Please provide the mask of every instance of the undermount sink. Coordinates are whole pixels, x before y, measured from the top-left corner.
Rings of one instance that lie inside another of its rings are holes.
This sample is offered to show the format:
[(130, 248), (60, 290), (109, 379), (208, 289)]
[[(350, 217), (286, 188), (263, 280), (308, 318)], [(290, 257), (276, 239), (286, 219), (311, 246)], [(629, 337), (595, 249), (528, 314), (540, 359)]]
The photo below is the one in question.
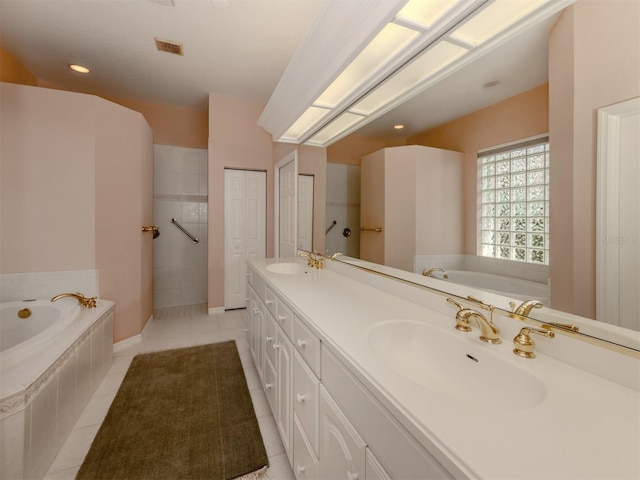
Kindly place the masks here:
[(305, 273), (307, 270), (306, 266), (300, 264), (291, 262), (292, 263), (274, 263), (266, 265), (266, 269), (271, 272), (281, 274), (288, 274), (292, 275)]
[(540, 380), (515, 364), (511, 359), (503, 359), (499, 355), (507, 355), (508, 351), (491, 352), (492, 345), (476, 345), (461, 336), (475, 334), (454, 331), (452, 324), (452, 332), (448, 332), (421, 322), (409, 320), (391, 320), (373, 325), (369, 330), (369, 344), (380, 360), (398, 374), (413, 382), (434, 392), (451, 398), (484, 406), (518, 408), (530, 407), (538, 404), (545, 398), (546, 389)]

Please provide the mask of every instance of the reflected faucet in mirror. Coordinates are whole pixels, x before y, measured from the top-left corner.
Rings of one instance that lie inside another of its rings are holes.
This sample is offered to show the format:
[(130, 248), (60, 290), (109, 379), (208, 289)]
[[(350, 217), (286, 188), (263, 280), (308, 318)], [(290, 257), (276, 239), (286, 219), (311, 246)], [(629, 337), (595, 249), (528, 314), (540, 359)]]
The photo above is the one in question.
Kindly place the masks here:
[(439, 267), (433, 267), (435, 268), (427, 269), (423, 270), (423, 276), (429, 277), (431, 276), (433, 272), (442, 272), (443, 274), (442, 278), (443, 277), (444, 279), (448, 279), (448, 275), (444, 269)]
[(518, 315), (524, 316), (528, 316), (533, 308), (542, 308), (542, 303), (535, 299), (531, 299), (524, 302), (512, 312)]

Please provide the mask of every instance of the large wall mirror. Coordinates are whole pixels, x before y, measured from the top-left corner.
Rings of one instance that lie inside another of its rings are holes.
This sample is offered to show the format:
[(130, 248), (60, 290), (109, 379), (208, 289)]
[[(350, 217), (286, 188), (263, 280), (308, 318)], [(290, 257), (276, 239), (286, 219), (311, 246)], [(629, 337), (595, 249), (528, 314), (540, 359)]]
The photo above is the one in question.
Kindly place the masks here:
[[(547, 307), (531, 310), (529, 317), (547, 322), (557, 311), (572, 314), (561, 319), (580, 319), (580, 334), (598, 338), (640, 352), (640, 306), (637, 299), (634, 321), (619, 325), (627, 331), (611, 328), (602, 317), (589, 323), (581, 320), (596, 318), (597, 246), (601, 240), (596, 232), (597, 113), (599, 109), (640, 96), (640, 6), (635, 2), (578, 1), (555, 16), (529, 29), (506, 45), (502, 45), (351, 135), (327, 148), (326, 224), (326, 253), (341, 252), (348, 256), (344, 261), (393, 274), (386, 266), (358, 261), (362, 253), (362, 238), (366, 235), (385, 235), (386, 225), (369, 224), (360, 215), (362, 157), (384, 148), (401, 148), (406, 145), (419, 145), (462, 152), (462, 168), (457, 189), (447, 186), (435, 175), (412, 187), (423, 200), (435, 205), (461, 201), (457, 216), (436, 217), (431, 226), (433, 232), (453, 222), (459, 222), (462, 236), (459, 247), (427, 251), (429, 265), (414, 264), (396, 271), (398, 276), (464, 297), (469, 290), (444, 280), (442, 272), (435, 271), (429, 280), (421, 272), (429, 268), (451, 268), (463, 270), (471, 263), (484, 266), (486, 262), (477, 255), (479, 239), (477, 233), (478, 202), (477, 157), (481, 150), (533, 137), (549, 136), (551, 163), (549, 212), (550, 250), (548, 265), (495, 261), (488, 271), (511, 279), (516, 278), (543, 285), (542, 299)], [(487, 292), (486, 296), (501, 309), (510, 311), (524, 299), (537, 296), (531, 293), (495, 295), (503, 290), (481, 282), (473, 288)], [(636, 254), (633, 267), (625, 270), (625, 281), (640, 281), (640, 267)], [(640, 249), (637, 217), (631, 223), (637, 229), (624, 237), (637, 239), (620, 247)], [(393, 124), (406, 124), (405, 130), (390, 134)]]

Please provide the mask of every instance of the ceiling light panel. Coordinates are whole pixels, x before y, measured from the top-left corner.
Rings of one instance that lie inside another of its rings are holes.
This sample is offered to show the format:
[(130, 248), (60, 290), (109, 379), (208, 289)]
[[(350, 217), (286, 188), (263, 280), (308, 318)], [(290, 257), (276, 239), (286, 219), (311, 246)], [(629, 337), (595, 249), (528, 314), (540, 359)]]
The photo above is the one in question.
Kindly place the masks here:
[(541, 6), (548, 2), (548, 0), (497, 0), (488, 6), (477, 14), (454, 32), (452, 37), (466, 43), (480, 45), (507, 28), (528, 15)]
[(315, 125), (327, 116), (332, 111), (329, 109), (312, 106), (311, 105), (298, 119), (281, 137), (280, 141), (287, 142), (297, 142), (301, 140), (306, 132), (310, 130)]
[(424, 28), (428, 28), (432, 25), (455, 5), (458, 0), (410, 0), (404, 8), (398, 13), (397, 17), (420, 25)]
[(313, 104), (334, 108), (359, 86), (369, 80), (376, 72), (380, 71), (381, 67), (401, 52), (415, 39), (420, 35), (417, 31), (391, 23), (385, 26), (382, 30), (353, 61), (329, 86)]
[(417, 87), (424, 88), (424, 82), (468, 52), (466, 49), (448, 42), (442, 41), (421, 55), (373, 91), (354, 106), (351, 110), (366, 115), (371, 115)]
[(347, 131), (366, 118), (364, 116), (351, 113), (345, 112), (326, 126), (312, 137), (306, 143), (311, 145), (324, 146), (330, 141), (342, 133)]

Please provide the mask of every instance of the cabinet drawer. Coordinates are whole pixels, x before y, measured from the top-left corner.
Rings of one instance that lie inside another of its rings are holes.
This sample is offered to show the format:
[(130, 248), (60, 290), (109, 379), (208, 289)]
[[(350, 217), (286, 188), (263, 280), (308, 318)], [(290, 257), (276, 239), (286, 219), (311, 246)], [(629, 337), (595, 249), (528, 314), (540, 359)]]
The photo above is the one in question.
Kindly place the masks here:
[(293, 436), (294, 450), (293, 470), (295, 475), (298, 480), (303, 480), (319, 479), (319, 462), (311, 447), (298, 418), (294, 412), (294, 432)]
[(369, 392), (343, 365), (338, 358), (323, 345), (322, 350), (322, 361), (323, 383), (325, 387), (362, 436), (392, 479), (438, 478), (443, 479), (454, 478), (433, 455), (424, 448)]
[(309, 368), (298, 352), (294, 352), (293, 378), (293, 389), (294, 409), (307, 436), (314, 452), (318, 453), (318, 395), (319, 381)]
[(275, 316), (276, 320), (282, 329), (289, 339), (293, 339), (293, 329), (294, 315), (292, 311), (282, 300), (278, 299), (276, 311), (277, 311), (277, 316)]
[(276, 373), (275, 369), (270, 360), (266, 357), (264, 364), (264, 381), (263, 385), (266, 396), (270, 407), (272, 412), (275, 416), (276, 408), (276, 394), (277, 390), (276, 379)]
[(264, 347), (266, 356), (272, 361), (272, 365), (276, 365), (276, 352), (277, 354), (276, 345), (276, 328), (275, 322), (270, 314), (267, 314), (265, 321)]
[(321, 378), (320, 373), (320, 341), (302, 322), (299, 318), (294, 316), (293, 333), (293, 343), (296, 349), (305, 360), (311, 369), (318, 378)]
[(265, 286), (264, 289), (264, 303), (270, 313), (277, 319), (276, 312), (276, 304), (277, 298), (273, 292), (269, 287)]

